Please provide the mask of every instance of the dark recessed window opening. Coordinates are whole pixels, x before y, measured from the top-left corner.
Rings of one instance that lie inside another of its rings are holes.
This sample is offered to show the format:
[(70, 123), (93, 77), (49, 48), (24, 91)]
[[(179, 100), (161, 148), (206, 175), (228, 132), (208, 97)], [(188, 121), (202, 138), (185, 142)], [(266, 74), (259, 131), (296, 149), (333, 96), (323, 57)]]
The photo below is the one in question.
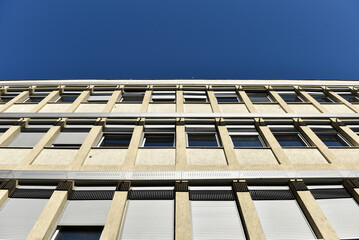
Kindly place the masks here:
[(188, 146), (191, 147), (217, 147), (219, 146), (219, 142), (216, 133), (189, 133), (187, 134), (188, 138)]
[(265, 145), (263, 141), (260, 137), (259, 135), (231, 135), (232, 140), (234, 147), (265, 147)]
[(101, 234), (103, 230), (103, 226), (62, 226), (57, 230), (55, 234), (56, 234), (55, 240), (96, 240), (100, 239)]
[(143, 147), (174, 147), (174, 134), (159, 134), (145, 133), (144, 136), (143, 143)]
[(109, 147), (128, 147), (131, 140), (132, 135), (130, 134), (104, 134), (100, 142), (99, 146), (104, 147), (102, 146)]

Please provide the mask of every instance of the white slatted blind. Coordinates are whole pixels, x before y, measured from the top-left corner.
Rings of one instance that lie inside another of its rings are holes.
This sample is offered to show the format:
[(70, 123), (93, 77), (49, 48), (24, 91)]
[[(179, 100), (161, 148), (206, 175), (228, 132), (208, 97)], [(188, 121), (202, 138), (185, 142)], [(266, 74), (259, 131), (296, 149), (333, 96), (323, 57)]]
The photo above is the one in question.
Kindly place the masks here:
[(359, 207), (357, 203), (354, 199), (350, 198), (343, 198), (339, 199), (318, 199), (316, 200), (329, 221), (338, 235), (342, 239), (355, 239), (359, 238)]
[(92, 95), (86, 100), (89, 102), (107, 102), (111, 97), (111, 95)]
[(105, 225), (106, 220), (110, 207), (112, 200), (69, 200), (67, 205), (59, 221), (58, 225), (65, 226), (79, 226), (83, 225), (88, 226), (100, 226)]
[(190, 201), (191, 209), (191, 228), (192, 239), (214, 240), (221, 239), (246, 239), (245, 236), (240, 218), (235, 201)]
[(279, 240), (300, 239), (307, 240), (316, 238), (311, 228), (306, 219), (299, 206), (295, 200), (255, 200), (254, 202), (257, 213), (263, 230), (265, 235), (266, 239), (271, 240)]
[(13, 240), (24, 240), (30, 232), (35, 223), (40, 215), (48, 200), (49, 199), (22, 199), (10, 198), (3, 207), (0, 211), (0, 239)]
[(120, 239), (127, 240), (134, 239), (132, 240), (144, 239), (148, 240), (159, 239), (174, 239), (174, 200), (129, 200), (128, 202), (127, 209), (124, 220), (124, 224), (121, 233)]

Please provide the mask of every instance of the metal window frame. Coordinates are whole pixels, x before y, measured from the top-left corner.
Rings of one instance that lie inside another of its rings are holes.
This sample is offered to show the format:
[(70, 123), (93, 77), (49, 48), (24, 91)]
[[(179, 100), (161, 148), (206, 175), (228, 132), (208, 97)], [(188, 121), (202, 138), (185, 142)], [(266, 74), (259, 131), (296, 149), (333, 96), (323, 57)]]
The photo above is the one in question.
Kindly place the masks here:
[(278, 94), (285, 102), (290, 103), (299, 103), (297, 102), (288, 102), (284, 100), (282, 95), (286, 95), (289, 96), (294, 95), (292, 96), (298, 97), (298, 98), (302, 103), (306, 103), (308, 102), (304, 100), (299, 94), (294, 91), (276, 91)]
[(266, 98), (268, 99), (270, 103), (274, 103), (275, 101), (271, 98), (270, 94), (266, 91), (257, 91), (259, 92), (253, 91), (245, 91), (248, 97), (252, 103), (266, 103), (266, 101), (252, 101), (252, 100), (249, 95), (250, 94), (266, 94)]
[[(218, 148), (222, 147), (222, 145), (219, 139), (218, 133), (216, 132), (186, 132), (186, 147), (189, 148)], [(189, 139), (188, 134), (214, 134), (216, 139), (217, 145), (218, 146), (207, 147), (209, 146), (203, 146), (205, 147), (199, 146), (189, 146)]]
[[(142, 135), (141, 140), (142, 138), (141, 145), (139, 145), (143, 148), (174, 148), (176, 145), (176, 133), (175, 131), (173, 132), (143, 132)], [(173, 143), (172, 147), (166, 146), (145, 146), (146, 140), (146, 134), (161, 135), (165, 135), (173, 134)]]

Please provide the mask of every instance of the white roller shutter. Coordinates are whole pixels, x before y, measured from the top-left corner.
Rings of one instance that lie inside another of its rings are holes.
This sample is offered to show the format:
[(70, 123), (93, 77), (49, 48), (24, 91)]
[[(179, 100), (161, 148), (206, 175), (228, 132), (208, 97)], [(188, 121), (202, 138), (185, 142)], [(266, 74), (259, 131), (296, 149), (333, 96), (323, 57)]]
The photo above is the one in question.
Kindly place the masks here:
[(134, 239), (132, 240), (145, 239), (147, 240), (152, 239), (174, 239), (174, 200), (129, 200), (127, 207), (120, 239)]
[(87, 136), (88, 134), (88, 132), (61, 132), (58, 137), (57, 137), (53, 143), (55, 146), (56, 144), (63, 145), (69, 145), (73, 144), (74, 145), (78, 144), (81, 145)]
[(46, 133), (47, 132), (22, 132), (7, 146), (16, 147), (34, 147), (41, 139)]
[(108, 200), (69, 200), (67, 205), (59, 221), (58, 225), (63, 226), (101, 226), (105, 225), (106, 220), (110, 207), (112, 201)]
[(43, 209), (48, 201), (48, 199), (24, 199), (10, 198), (3, 207), (0, 211), (0, 239), (4, 239), (8, 240), (10, 239), (15, 240), (19, 239), (24, 240), (30, 232), (35, 223), (39, 217)]
[(254, 202), (257, 213), (263, 230), (265, 235), (266, 239), (271, 240), (279, 240), (300, 239), (307, 240), (316, 238), (310, 226), (296, 201), (294, 200), (255, 200)]
[(235, 201), (190, 201), (191, 209), (191, 225), (192, 239), (206, 239), (210, 240), (211, 239), (215, 240), (220, 239), (246, 239), (238, 211)]
[(329, 221), (338, 235), (342, 239), (355, 239), (359, 238), (359, 207), (357, 203), (354, 199), (350, 198), (340, 198), (336, 199), (318, 199), (316, 200)]

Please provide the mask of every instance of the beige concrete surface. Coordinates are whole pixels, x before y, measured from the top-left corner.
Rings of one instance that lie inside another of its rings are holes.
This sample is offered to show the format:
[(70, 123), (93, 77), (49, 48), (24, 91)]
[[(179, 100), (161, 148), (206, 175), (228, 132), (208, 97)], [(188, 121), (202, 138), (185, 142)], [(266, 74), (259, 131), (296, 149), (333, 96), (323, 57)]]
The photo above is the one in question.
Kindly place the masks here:
[(7, 201), (8, 197), (8, 190), (0, 189), (0, 210), (3, 205)]
[(161, 104), (151, 103), (149, 105), (148, 112), (159, 113), (172, 113), (176, 112), (176, 105), (175, 103), (169, 104), (164, 104), (166, 103)]
[(6, 110), (3, 112), (32, 112), (32, 109), (38, 104), (29, 104), (23, 103), (25, 104), (15, 104), (10, 107)]
[(222, 149), (209, 149), (211, 148), (205, 149), (197, 149), (191, 148), (186, 150), (187, 154), (187, 164), (190, 165), (227, 165), (226, 156), (225, 158), (224, 150)]
[(343, 104), (339, 103), (322, 103), (321, 105), (326, 109), (327, 109), (328, 112), (333, 113), (353, 113), (355, 112)]
[(158, 149), (152, 148), (148, 149), (144, 148), (139, 148), (138, 151), (136, 160), (135, 164), (138, 165), (175, 165), (176, 157), (176, 152), (175, 148), (169, 149)]
[(135, 113), (140, 112), (141, 106), (141, 104), (130, 104), (122, 103), (118, 103), (117, 105), (116, 103), (111, 111), (112, 112), (126, 112), (130, 113), (137, 112)]
[(68, 165), (72, 163), (78, 151), (78, 149), (57, 149), (53, 148), (55, 149), (43, 149), (36, 159), (33, 161), (32, 165)]
[(178, 240), (184, 240), (191, 239), (191, 219), (190, 208), (189, 193), (187, 192), (176, 192), (175, 203), (175, 239)]
[(212, 113), (212, 109), (210, 104), (205, 103), (201, 104), (195, 104), (185, 103), (184, 106), (184, 112), (187, 113)]
[(95, 148), (96, 149), (91, 149), (89, 153), (84, 162), (84, 165), (122, 165), (125, 159), (125, 156), (127, 152), (127, 149), (108, 149), (102, 148), (104, 149), (98, 148), (99, 149)]
[(266, 104), (253, 104), (258, 113), (263, 113), (285, 113), (285, 112), (278, 103), (268, 103)]
[(239, 164), (250, 164), (248, 165), (255, 164), (278, 164), (278, 162), (271, 149), (263, 149), (257, 148), (259, 149), (253, 148), (255, 149), (245, 148), (240, 148), (236, 149), (235, 150)]
[(296, 113), (319, 113), (321, 112), (310, 103), (288, 103), (288, 106)]
[(48, 113), (53, 112), (66, 112), (66, 110), (73, 104), (68, 104), (60, 103), (62, 104), (58, 103), (59, 104), (55, 103), (50, 103), (52, 104), (46, 104), (39, 112), (41, 113), (50, 112)]
[(284, 151), (288, 157), (290, 161), (294, 164), (326, 164), (328, 163), (324, 156), (320, 153), (318, 149), (308, 148), (293, 149), (289, 148), (285, 148)]
[(106, 105), (107, 104), (95, 104), (87, 103), (83, 103), (78, 106), (78, 108), (74, 111), (79, 113), (84, 112), (102, 112), (104, 109)]
[(248, 113), (248, 109), (246, 108), (245, 104), (241, 103), (235, 104), (225, 104), (221, 103), (220, 105), (219, 103), (220, 112), (225, 113)]
[(0, 150), (0, 164), (20, 164), (30, 152), (32, 150), (30, 149), (13, 148), (9, 149), (3, 148), (1, 149)]

